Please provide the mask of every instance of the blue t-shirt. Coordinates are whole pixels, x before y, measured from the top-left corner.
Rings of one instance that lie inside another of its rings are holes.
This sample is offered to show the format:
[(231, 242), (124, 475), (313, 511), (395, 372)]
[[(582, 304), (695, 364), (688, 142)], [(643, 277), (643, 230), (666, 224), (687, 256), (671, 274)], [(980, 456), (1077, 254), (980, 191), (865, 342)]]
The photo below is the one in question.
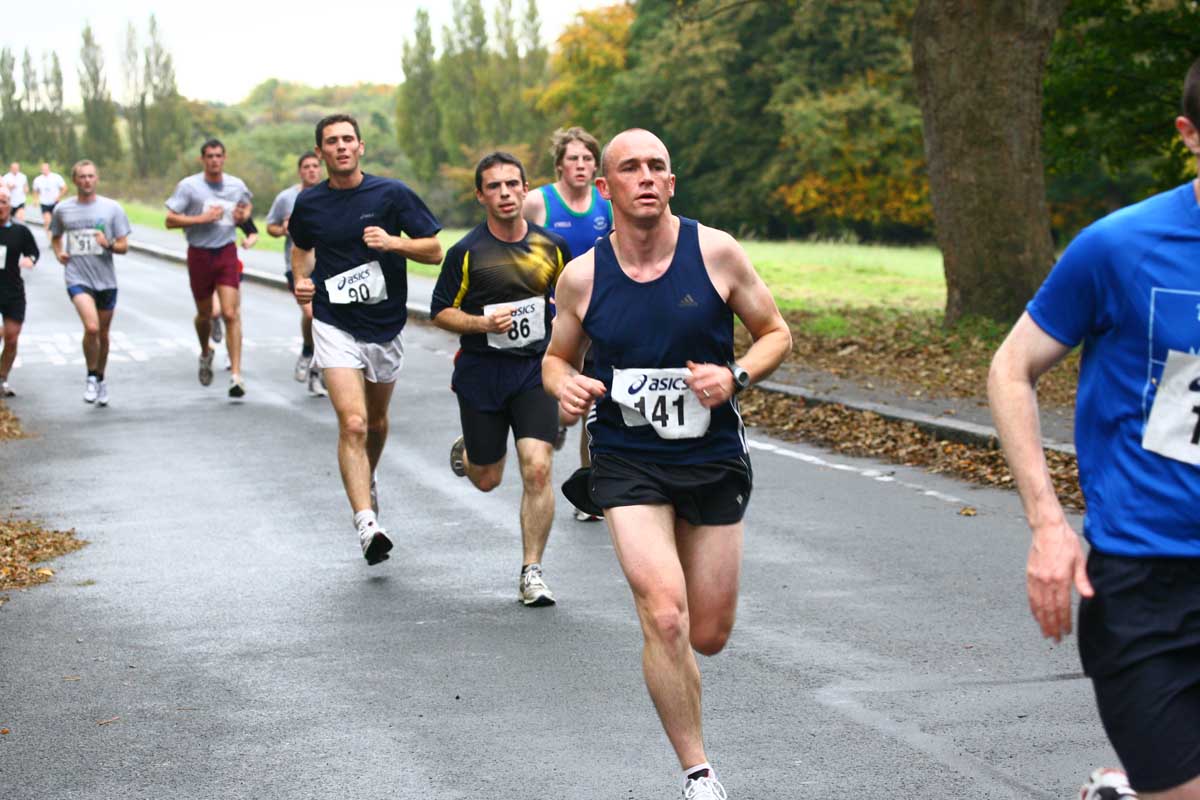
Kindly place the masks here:
[[(362, 182), (356, 188), (341, 190), (331, 188), (327, 179), (297, 195), (289, 223), (289, 234), (295, 246), (305, 250), (316, 250), (315, 268), (312, 276), (316, 289), (313, 304), (314, 317), (347, 332), (360, 341), (379, 343), (391, 341), (400, 333), (406, 321), (407, 282), (406, 259), (398, 254), (369, 249), (362, 239), (366, 227), (380, 227), (391, 235), (404, 235), (415, 239), (433, 236), (441, 229), (440, 224), (421, 199), (402, 181), (364, 174)], [(331, 303), (326, 281), (353, 271), (372, 262), (379, 262), (386, 285), (386, 299), (376, 302), (351, 302)]]
[(543, 227), (565, 239), (573, 257), (578, 257), (593, 248), (598, 238), (607, 235), (612, 227), (612, 217), (611, 204), (601, 196), (597, 188), (591, 186), (591, 204), (585, 212), (575, 212), (565, 203), (554, 184), (541, 187), (546, 213), (546, 218)]
[[(1091, 225), (1072, 242), (1026, 309), (1040, 328), (1066, 346), (1083, 345), (1076, 409), (1075, 435), (1082, 489), (1087, 503), (1084, 532), (1093, 547), (1108, 554), (1147, 557), (1200, 557), (1200, 466), (1147, 449), (1143, 442), (1169, 350), (1179, 355), (1200, 353), (1200, 208), (1190, 183), (1115, 212)], [(1177, 414), (1193, 414), (1200, 434), (1200, 382), (1192, 381), (1196, 409), (1172, 401)]]

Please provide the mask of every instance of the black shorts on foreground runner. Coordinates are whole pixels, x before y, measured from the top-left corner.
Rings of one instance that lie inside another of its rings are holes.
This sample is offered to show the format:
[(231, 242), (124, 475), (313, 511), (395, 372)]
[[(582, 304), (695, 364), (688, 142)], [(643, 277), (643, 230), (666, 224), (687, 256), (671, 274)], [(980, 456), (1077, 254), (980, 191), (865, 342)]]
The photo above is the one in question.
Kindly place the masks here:
[(1093, 681), (1100, 714), (1108, 735), (1134, 787), (1139, 792), (1162, 792), (1200, 776), (1200, 633), (1200, 559), (1113, 557), (1093, 549), (1088, 558), (1087, 573), (1096, 593), (1093, 599), (1082, 599), (1079, 612), (1079, 642), (1084, 671)]
[(26, 299), (23, 292), (22, 294), (5, 297), (0, 297), (0, 318), (11, 320), (14, 322), (23, 323), (25, 319), (26, 309)]
[(693, 525), (730, 525), (742, 521), (752, 491), (752, 471), (748, 457), (687, 465), (667, 465), (635, 461), (611, 454), (598, 453), (593, 456), (589, 488), (592, 500), (602, 509), (636, 505), (673, 505), (678, 516)]

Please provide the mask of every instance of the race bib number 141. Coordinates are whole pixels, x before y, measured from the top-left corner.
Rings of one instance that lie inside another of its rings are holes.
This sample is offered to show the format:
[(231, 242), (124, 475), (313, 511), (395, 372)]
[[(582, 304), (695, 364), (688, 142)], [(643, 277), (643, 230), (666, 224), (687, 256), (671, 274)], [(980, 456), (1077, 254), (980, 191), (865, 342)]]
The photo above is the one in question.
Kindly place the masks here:
[(614, 369), (611, 396), (621, 409), (623, 421), (629, 427), (649, 425), (660, 438), (667, 439), (699, 438), (707, 432), (711, 417), (710, 410), (704, 407), (686, 382), (691, 372), (685, 368), (661, 369)]

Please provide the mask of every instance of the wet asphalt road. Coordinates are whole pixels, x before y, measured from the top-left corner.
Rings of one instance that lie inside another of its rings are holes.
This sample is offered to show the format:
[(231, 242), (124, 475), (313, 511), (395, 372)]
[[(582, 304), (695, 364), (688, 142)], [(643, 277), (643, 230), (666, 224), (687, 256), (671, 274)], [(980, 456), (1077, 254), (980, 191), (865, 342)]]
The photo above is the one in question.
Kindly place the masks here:
[[(299, 341), (295, 305), (279, 290), (245, 285), (247, 399), (230, 404), (222, 372), (207, 390), (197, 384), (191, 302), (184, 270), (139, 255), (122, 258), (108, 409), (85, 405), (77, 320), (49, 258), (28, 279), (30, 306), (11, 405), (33, 437), (0, 445), (1, 510), (79, 532), (91, 545), (54, 563), (54, 582), (18, 593), (0, 611), (0, 743), (0, 799), (89, 798), (612, 798), (676, 798), (679, 774), (641, 682), (639, 629), (604, 526), (576, 523), (561, 500), (544, 567), (559, 606), (525, 610), (514, 600), (520, 561), (516, 480), (485, 496), (450, 474), (445, 461), (459, 421), (448, 383), (452, 338), (427, 326), (410, 326), (407, 363), (392, 406), (392, 431), (380, 471), (382, 520), (398, 544), (390, 561), (369, 569), (362, 560), (336, 469), (334, 416), (326, 400), (310, 399), (290, 375)], [(846, 459), (751, 433), (757, 486), (750, 510), (739, 621), (727, 651), (702, 663), (708, 750), (732, 798), (1067, 798), (1097, 765), (1113, 764), (1072, 642), (1055, 648), (1039, 639), (1023, 595), (1024, 530), (1015, 496), (877, 463)], [(561, 478), (575, 465), (566, 451), (555, 462)]]

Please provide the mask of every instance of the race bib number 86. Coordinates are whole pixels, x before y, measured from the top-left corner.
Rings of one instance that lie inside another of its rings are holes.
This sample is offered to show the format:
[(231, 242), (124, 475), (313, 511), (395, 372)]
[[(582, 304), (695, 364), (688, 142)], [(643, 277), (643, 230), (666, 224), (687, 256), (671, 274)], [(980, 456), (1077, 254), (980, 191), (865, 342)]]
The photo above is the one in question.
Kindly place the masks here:
[(1200, 464), (1200, 356), (1191, 355), (1170, 349), (1144, 430), (1142, 444), (1144, 448), (1169, 458), (1191, 464)]
[(545, 297), (534, 297), (516, 302), (490, 304), (483, 307), (483, 315), (490, 315), (497, 309), (504, 306), (511, 307), (513, 326), (503, 333), (487, 333), (488, 342), (491, 347), (503, 349), (518, 348), (542, 341), (545, 337)]
[(372, 305), (387, 299), (387, 285), (381, 265), (377, 260), (351, 269), (327, 279), (324, 283), (330, 302), (334, 304), (345, 304), (358, 303)]
[(611, 396), (621, 409), (623, 421), (629, 427), (649, 425), (660, 438), (667, 439), (699, 438), (707, 432), (711, 417), (710, 410), (704, 407), (686, 382), (691, 372), (685, 368), (662, 369), (614, 369)]

